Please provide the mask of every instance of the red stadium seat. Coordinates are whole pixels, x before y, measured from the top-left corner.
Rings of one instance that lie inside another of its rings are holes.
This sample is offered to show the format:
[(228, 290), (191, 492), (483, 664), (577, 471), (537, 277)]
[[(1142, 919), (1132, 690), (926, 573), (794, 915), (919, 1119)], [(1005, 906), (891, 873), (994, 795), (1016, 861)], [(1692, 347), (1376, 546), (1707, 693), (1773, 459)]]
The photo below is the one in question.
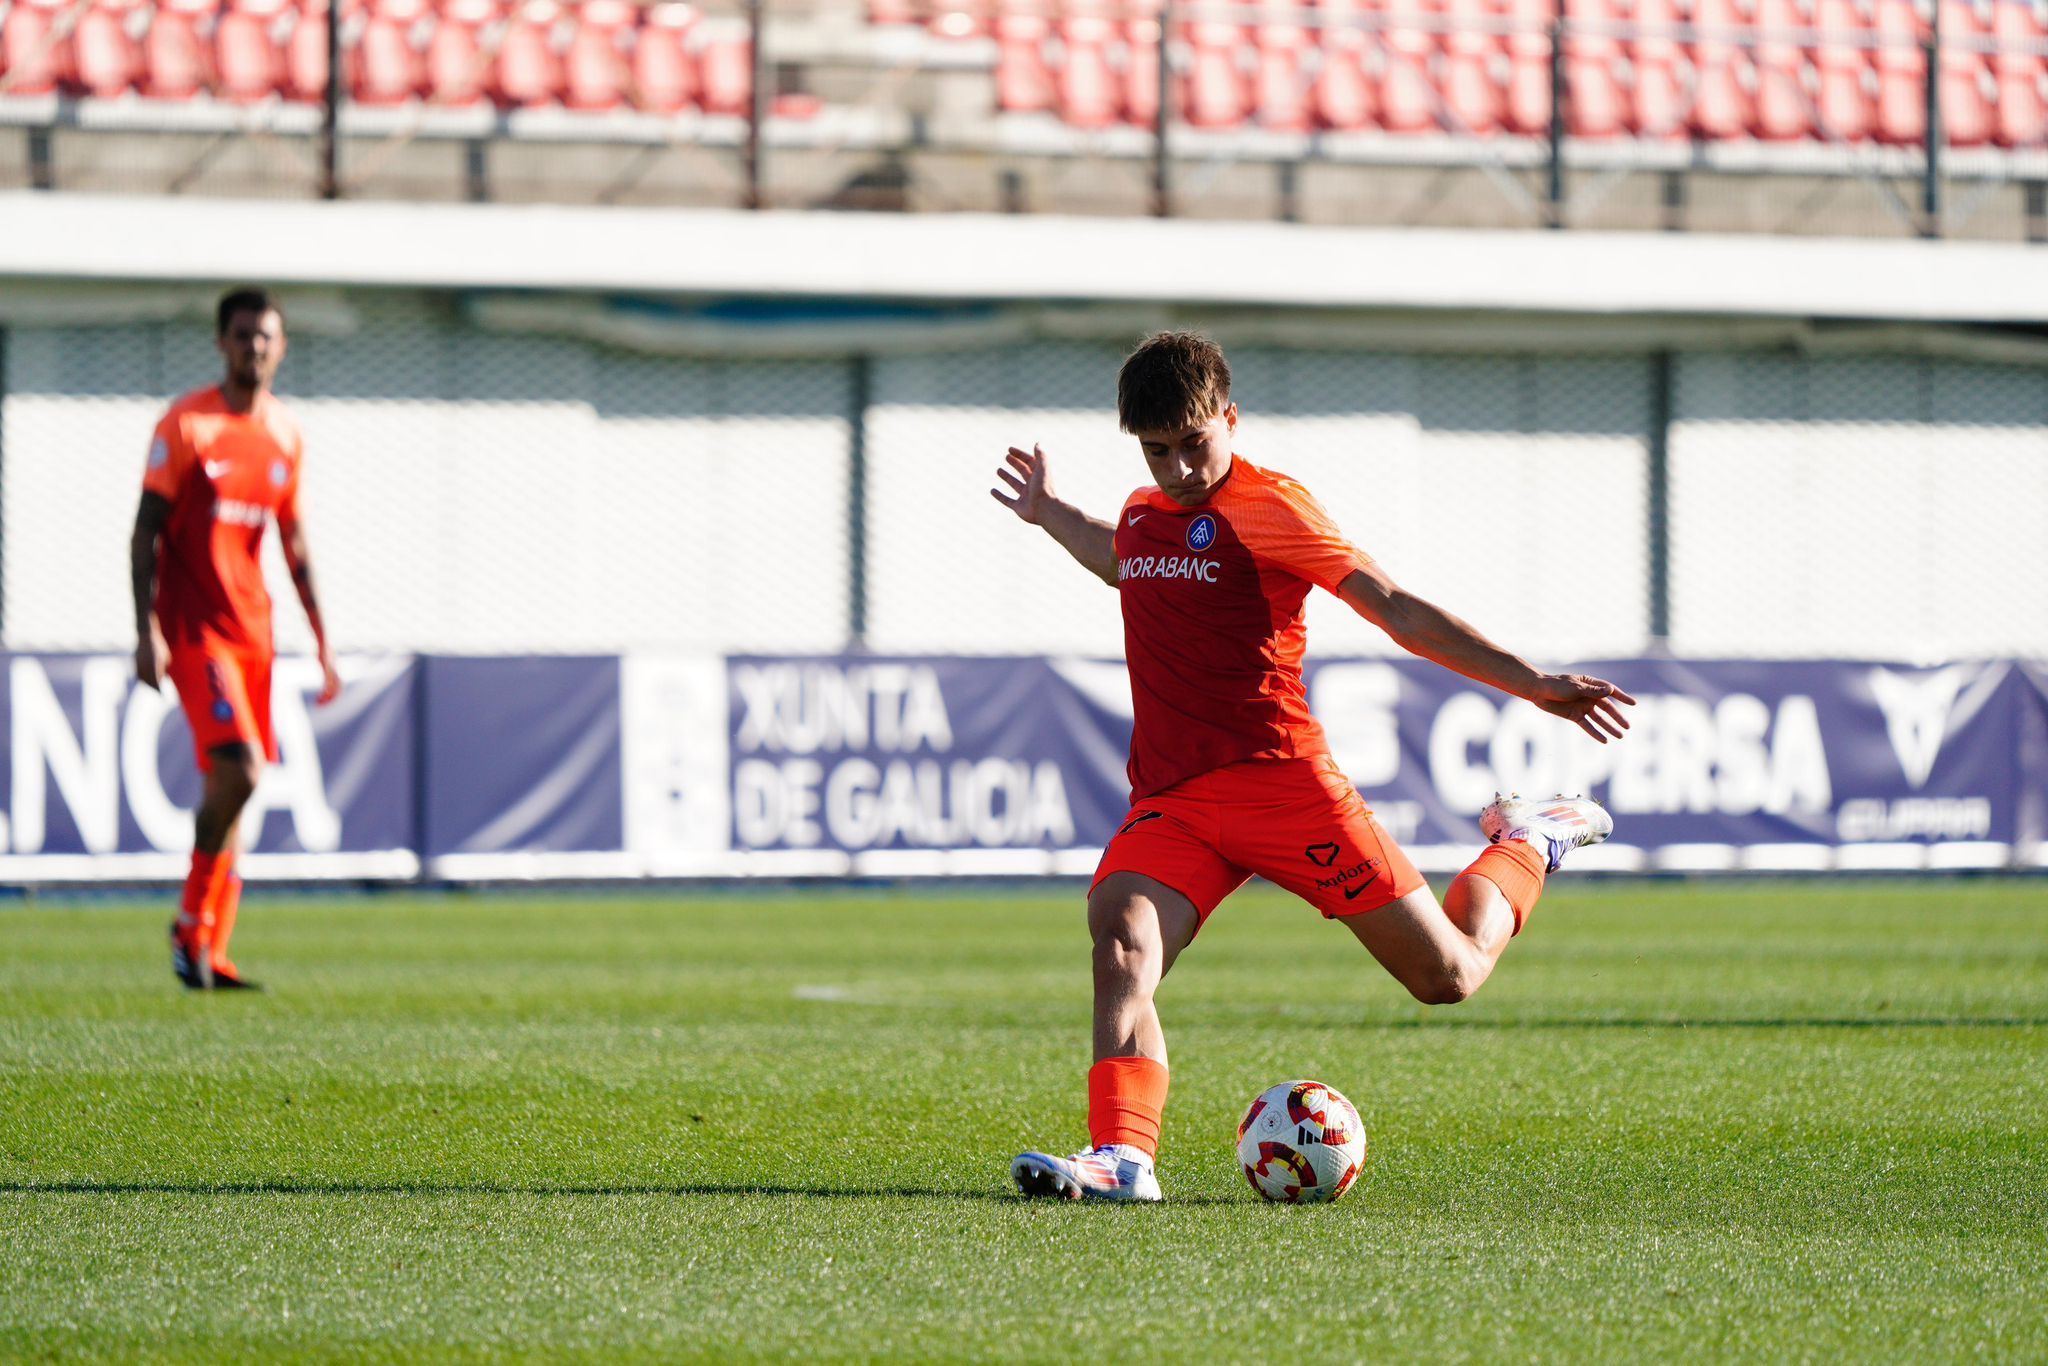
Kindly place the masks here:
[[(327, 0), (302, 0), (302, 4), (284, 47), (284, 91), (289, 98), (310, 102), (323, 101), (327, 82)], [(353, 85), (357, 64), (357, 51), (348, 42), (350, 29), (361, 16), (361, 0), (342, 0), (343, 78), (345, 84)]]
[(42, 0), (17, 0), (0, 23), (0, 83), (5, 93), (17, 95), (47, 94), (76, 78), (74, 46), (71, 35), (63, 32), (59, 22), (68, 5)]
[(1998, 95), (1994, 136), (1998, 144), (2009, 147), (2039, 147), (2048, 137), (2048, 54), (2021, 50), (2022, 46), (2048, 43), (2048, 14), (2044, 14), (2042, 0), (2005, 0), (1996, 7), (1993, 29), (2000, 50), (1992, 57)]
[(576, 10), (576, 28), (564, 56), (564, 104), (571, 109), (602, 111), (620, 108), (625, 102), (629, 75), (623, 50), (638, 17), (637, 7), (627, 0), (583, 0)]
[(1754, 114), (1754, 131), (1759, 138), (1775, 141), (1801, 140), (1813, 136), (1813, 104), (1805, 89), (1806, 54), (1792, 35), (1795, 31), (1810, 28), (1810, 16), (1801, 12), (1797, 0), (1756, 0), (1757, 47), (1756, 52), (1757, 87)]
[(1223, 129), (1241, 126), (1250, 108), (1252, 90), (1237, 60), (1245, 45), (1245, 31), (1238, 25), (1203, 21), (1187, 25), (1185, 33), (1189, 48), (1189, 67), (1181, 98), (1181, 114), (1187, 123), (1198, 128)]
[(1131, 0), (1120, 7), (1125, 16), (1123, 28), (1125, 58), (1121, 80), (1123, 116), (1128, 123), (1143, 127), (1155, 127), (1160, 107), (1160, 74), (1159, 47), (1162, 29), (1160, 17), (1163, 0)]
[(75, 34), (76, 80), (85, 94), (97, 98), (114, 98), (134, 90), (143, 73), (143, 53), (139, 34), (145, 0), (98, 0), (81, 16)]
[(1629, 119), (1630, 103), (1621, 85), (1622, 43), (1615, 26), (1624, 18), (1618, 0), (1565, 0), (1567, 18), (1572, 24), (1589, 26), (1585, 31), (1570, 31), (1565, 47), (1569, 98), (1566, 112), (1568, 131), (1577, 138), (1609, 138), (1623, 132)]
[(1451, 27), (1444, 39), (1442, 94), (1456, 131), (1484, 136), (1500, 129), (1504, 113), (1504, 92), (1494, 73), (1506, 70), (1505, 50), (1500, 35), (1492, 30), (1502, 17), (1496, 0), (1448, 0), (1446, 14)]
[(554, 103), (562, 91), (563, 67), (554, 44), (554, 33), (564, 14), (557, 0), (523, 0), (510, 15), (492, 69), (489, 87), (493, 101), (505, 108), (538, 107)]
[(287, 98), (303, 102), (317, 102), (323, 98), (326, 82), (326, 0), (304, 0), (293, 16), (285, 44), (285, 67), (284, 88)]
[(995, 80), (997, 107), (1004, 112), (1033, 113), (1052, 110), (1057, 104), (1056, 84), (1045, 50), (1052, 23), (1042, 15), (1033, 13), (1003, 13), (994, 21), (997, 49)]
[(1942, 49), (1939, 93), (1943, 139), (1951, 146), (1978, 146), (1990, 141), (1994, 132), (1994, 105), (1991, 92), (1992, 66), (1983, 45), (1991, 35), (1990, 16), (1966, 0), (1941, 0)]
[(485, 97), (490, 65), (488, 56), (482, 49), (482, 34), (487, 27), (496, 22), (500, 14), (498, 0), (445, 0), (425, 52), (425, 79), (431, 103), (442, 106), (462, 107), (476, 104)]
[(669, 115), (694, 104), (697, 92), (696, 67), (687, 50), (687, 35), (696, 18), (695, 10), (685, 3), (661, 3), (649, 8), (630, 60), (634, 103), (642, 110)]
[(1551, 0), (1507, 0), (1506, 13), (1511, 26), (1505, 43), (1508, 54), (1508, 79), (1505, 102), (1505, 123), (1512, 132), (1542, 136), (1548, 129), (1551, 113)]
[(1874, 60), (1877, 76), (1876, 139), (1896, 146), (1919, 144), (1925, 140), (1925, 52), (1921, 45), (1926, 31), (1912, 0), (1875, 0), (1875, 29), (1880, 41)]
[(1738, 0), (1698, 0), (1693, 21), (1703, 31), (1694, 47), (1695, 93), (1690, 125), (1697, 137), (1722, 140), (1745, 137), (1753, 122), (1754, 64), (1748, 52), (1729, 39), (1738, 31), (1751, 29), (1749, 17), (1738, 5)]
[(1815, 58), (1816, 82), (1816, 132), (1826, 140), (1860, 143), (1869, 137), (1875, 121), (1873, 94), (1875, 82), (1870, 49), (1857, 41), (1867, 39), (1870, 30), (1862, 0), (1816, 0), (1815, 25), (1821, 34)]
[(213, 32), (214, 67), (217, 73), (216, 94), (239, 103), (250, 103), (270, 98), (283, 90), (286, 78), (285, 57), (278, 36), (288, 8), (285, 0), (237, 0), (218, 15)]
[(1305, 132), (1312, 124), (1304, 62), (1310, 47), (1310, 34), (1303, 25), (1299, 0), (1267, 0), (1253, 31), (1256, 66), (1252, 101), (1260, 126), (1276, 131)]
[(1389, 132), (1435, 131), (1439, 126), (1435, 78), (1430, 64), (1436, 45), (1429, 24), (1435, 17), (1431, 0), (1391, 0), (1386, 26), (1379, 39), (1386, 60), (1379, 92), (1379, 124)]
[(425, 62), (414, 36), (426, 12), (425, 0), (374, 0), (356, 42), (351, 83), (352, 98), (366, 105), (393, 105), (407, 103), (424, 95), (427, 91)]
[(707, 113), (743, 117), (750, 113), (753, 96), (752, 45), (743, 21), (709, 21), (700, 26), (697, 34), (701, 105)]
[(1116, 33), (1113, 21), (1098, 14), (1085, 14), (1062, 21), (1058, 28), (1066, 57), (1054, 76), (1059, 109), (1063, 120), (1074, 127), (1097, 129), (1113, 125), (1121, 115), (1121, 97), (1109, 52)]
[(1683, 137), (1691, 99), (1686, 84), (1689, 67), (1676, 34), (1688, 17), (1678, 0), (1636, 0), (1634, 19), (1639, 28), (1632, 54), (1635, 75), (1630, 127), (1638, 137), (1651, 139)]
[(208, 42), (200, 30), (213, 17), (214, 0), (168, 0), (159, 6), (144, 42), (145, 70), (145, 93), (159, 99), (189, 99), (208, 87), (213, 76)]
[(1370, 126), (1377, 121), (1378, 108), (1375, 89), (1363, 67), (1366, 38), (1362, 32), (1325, 32), (1319, 67), (1310, 88), (1311, 111), (1317, 127), (1339, 131), (1355, 131)]

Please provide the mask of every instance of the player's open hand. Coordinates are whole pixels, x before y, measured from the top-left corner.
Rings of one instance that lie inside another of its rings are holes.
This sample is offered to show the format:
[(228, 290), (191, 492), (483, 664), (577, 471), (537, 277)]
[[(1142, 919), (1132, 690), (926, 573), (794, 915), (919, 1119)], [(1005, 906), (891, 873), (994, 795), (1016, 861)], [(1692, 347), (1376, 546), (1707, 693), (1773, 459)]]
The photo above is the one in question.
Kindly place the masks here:
[(152, 618), (148, 631), (139, 639), (134, 658), (136, 678), (144, 685), (154, 690), (159, 690), (164, 676), (164, 668), (167, 649), (160, 630)]
[(1544, 675), (1529, 700), (1545, 711), (1573, 722), (1596, 741), (1605, 744), (1609, 738), (1621, 738), (1631, 725), (1620, 710), (1620, 705), (1634, 706), (1635, 699), (1617, 686), (1605, 680), (1583, 675)]
[(323, 648), (320, 652), (319, 659), (322, 671), (322, 686), (317, 698), (317, 704), (324, 705), (335, 700), (342, 693), (343, 685), (332, 654)]
[(1048, 479), (1046, 458), (1040, 447), (1035, 445), (1029, 453), (1014, 446), (1008, 449), (1005, 465), (997, 469), (996, 476), (1010, 490), (991, 488), (991, 495), (1027, 523), (1039, 524), (1042, 510), (1054, 496)]

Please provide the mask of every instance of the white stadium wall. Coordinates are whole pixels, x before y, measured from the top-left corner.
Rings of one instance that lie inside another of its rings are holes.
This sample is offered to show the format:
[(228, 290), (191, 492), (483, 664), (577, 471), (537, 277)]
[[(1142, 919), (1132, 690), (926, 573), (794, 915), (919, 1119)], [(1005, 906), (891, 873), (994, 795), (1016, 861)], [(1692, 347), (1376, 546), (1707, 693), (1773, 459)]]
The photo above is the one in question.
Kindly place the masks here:
[(2048, 369), (1881, 354), (1810, 358), (1734, 353), (1683, 357), (1677, 369), (1670, 446), (1673, 647), (1685, 653), (1716, 656), (1840, 655), (1932, 659), (2001, 654), (2048, 655), (2048, 595), (2028, 586), (2048, 548)]
[[(1038, 340), (856, 358), (723, 359), (670, 355), (572, 336), (492, 330), (487, 314), (423, 291), (321, 295), (294, 337), (281, 385), (308, 433), (306, 493), (327, 605), (338, 637), (359, 650), (491, 653), (834, 651), (851, 643), (902, 653), (1120, 653), (1115, 598), (988, 499), (991, 472), (1008, 444), (1044, 443), (1062, 491), (1105, 517), (1144, 476), (1138, 452), (1113, 419), (1114, 342)], [(1674, 355), (1668, 401), (1668, 649), (1688, 655), (1918, 659), (2048, 653), (2048, 596), (2013, 590), (2013, 571), (2048, 542), (2048, 367), (1991, 361), (1732, 350)], [(1652, 354), (1514, 353), (1234, 343), (1228, 319), (1216, 327), (1236, 365), (1243, 454), (1304, 480), (1348, 531), (1407, 585), (1470, 616), (1513, 647), (1554, 660), (1631, 653), (1650, 645), (1657, 366)], [(123, 555), (151, 423), (172, 394), (210, 381), (218, 368), (203, 321), (16, 322), (6, 328), (0, 505), (4, 505), (4, 646), (21, 651), (123, 649), (131, 631)], [(1386, 653), (1384, 637), (1316, 594), (1311, 639), (1322, 656)], [(283, 643), (304, 644), (301, 620), (279, 578)], [(1566, 609), (1544, 609), (1530, 584), (1570, 584)], [(856, 574), (855, 472), (864, 504)], [(1474, 321), (1462, 344), (1483, 345), (1488, 326)]]
[[(619, 354), (569, 339), (490, 335), (453, 321), (423, 298), (381, 297), (353, 310), (348, 333), (295, 332), (280, 388), (303, 424), (309, 449), (304, 492), (324, 603), (339, 639), (356, 649), (576, 653), (642, 648), (831, 650), (845, 643), (849, 376), (846, 365), (809, 362), (694, 363)], [(204, 325), (148, 323), (105, 327), (16, 327), (8, 330), (5, 421), (6, 643), (14, 649), (106, 649), (133, 633), (122, 561), (151, 426), (171, 395), (215, 380), (219, 366)], [(272, 583), (283, 645), (303, 646), (304, 626), (274, 553)]]

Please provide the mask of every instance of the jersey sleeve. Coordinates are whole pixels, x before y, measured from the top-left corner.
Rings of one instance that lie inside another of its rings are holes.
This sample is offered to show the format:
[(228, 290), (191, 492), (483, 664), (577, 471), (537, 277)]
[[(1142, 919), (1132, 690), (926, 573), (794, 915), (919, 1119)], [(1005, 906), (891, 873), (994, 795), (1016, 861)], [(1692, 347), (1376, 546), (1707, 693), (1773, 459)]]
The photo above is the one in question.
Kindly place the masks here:
[(186, 483), (196, 456), (184, 434), (180, 414), (174, 410), (159, 421), (153, 435), (147, 456), (143, 486), (145, 492), (154, 493), (175, 503)]
[(1299, 484), (1283, 479), (1275, 481), (1267, 495), (1231, 518), (1241, 539), (1256, 557), (1332, 592), (1351, 573), (1372, 563), (1371, 558), (1348, 541), (1318, 502)]

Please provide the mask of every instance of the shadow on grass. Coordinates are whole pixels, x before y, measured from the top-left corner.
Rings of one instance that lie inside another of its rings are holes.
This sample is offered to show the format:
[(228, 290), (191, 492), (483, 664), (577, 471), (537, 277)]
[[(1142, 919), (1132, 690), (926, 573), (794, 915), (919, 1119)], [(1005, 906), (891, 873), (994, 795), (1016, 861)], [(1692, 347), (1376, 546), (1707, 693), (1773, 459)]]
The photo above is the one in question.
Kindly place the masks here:
[[(844, 1187), (804, 1187), (772, 1184), (623, 1182), (611, 1184), (571, 1184), (476, 1182), (363, 1182), (306, 1179), (214, 1182), (186, 1181), (0, 1181), (0, 1194), (148, 1194), (198, 1196), (289, 1195), (338, 1196), (396, 1196), (509, 1195), (595, 1197), (630, 1196), (708, 1197), (733, 1196), (804, 1197), (823, 1200), (912, 1199), (1026, 1205), (1025, 1199), (1012, 1190), (948, 1190), (910, 1186)], [(1244, 1202), (1212, 1196), (1191, 1196), (1172, 1200), (1175, 1205), (1223, 1205)], [(1060, 1203), (1040, 1200), (1032, 1205)]]
[(1740, 1030), (1821, 1029), (1861, 1029), (1884, 1030), (1998, 1028), (2010, 1027), (2033, 1028), (2048, 1026), (2048, 1016), (1869, 1016), (1847, 1017), (1796, 1016), (1745, 1018), (1602, 1017), (1594, 1018), (1494, 1018), (1448, 1017), (1434, 1013), (1422, 1018), (1363, 1021), (1366, 1027), (1394, 1030), (1461, 1029), (1515, 1030), (1534, 1029)]

